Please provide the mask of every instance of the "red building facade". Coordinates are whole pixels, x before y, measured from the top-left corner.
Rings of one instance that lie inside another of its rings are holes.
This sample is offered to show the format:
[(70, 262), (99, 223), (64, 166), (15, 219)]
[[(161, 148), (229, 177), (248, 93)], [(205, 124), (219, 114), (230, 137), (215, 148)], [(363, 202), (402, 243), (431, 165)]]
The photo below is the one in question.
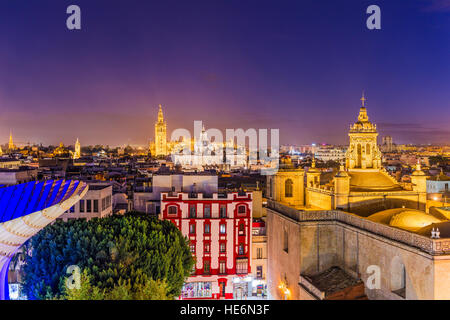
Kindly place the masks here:
[(250, 268), (252, 243), (252, 194), (235, 192), (225, 194), (215, 193), (207, 197), (200, 193), (161, 193), (161, 219), (172, 221), (190, 241), (190, 249), (196, 260), (193, 272), (183, 287), (181, 297), (183, 299), (229, 299), (243, 297), (248, 291), (245, 280), (251, 272)]

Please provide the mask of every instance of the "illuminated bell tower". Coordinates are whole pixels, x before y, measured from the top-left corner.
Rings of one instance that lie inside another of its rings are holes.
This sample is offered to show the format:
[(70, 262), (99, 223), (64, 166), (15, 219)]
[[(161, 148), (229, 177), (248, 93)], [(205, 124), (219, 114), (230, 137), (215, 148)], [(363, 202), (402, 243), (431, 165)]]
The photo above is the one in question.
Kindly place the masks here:
[(79, 159), (81, 156), (81, 147), (78, 137), (75, 144), (75, 151), (73, 157), (75, 159)]
[(13, 142), (12, 131), (10, 131), (10, 134), (8, 146), (9, 151), (11, 151), (15, 150), (15, 146)]
[(155, 155), (156, 157), (161, 156), (166, 156), (167, 154), (167, 137), (166, 135), (167, 125), (163, 117), (162, 107), (163, 106), (159, 105), (158, 117), (158, 121), (155, 124)]
[(365, 100), (364, 93), (361, 99), (362, 103), (358, 117), (358, 121), (350, 127), (349, 135), (350, 141), (349, 147), (346, 153), (346, 166), (349, 170), (354, 169), (381, 169), (381, 153), (377, 144), (377, 137), (378, 135), (376, 125), (370, 122), (367, 114), (367, 110), (365, 106)]

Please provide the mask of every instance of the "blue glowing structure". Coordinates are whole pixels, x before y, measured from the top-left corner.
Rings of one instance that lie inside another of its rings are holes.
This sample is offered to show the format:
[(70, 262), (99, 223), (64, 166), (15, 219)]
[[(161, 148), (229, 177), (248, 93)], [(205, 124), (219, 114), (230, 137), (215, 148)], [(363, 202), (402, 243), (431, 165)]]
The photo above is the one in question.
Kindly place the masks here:
[(8, 270), (11, 259), (24, 242), (30, 238), (69, 209), (83, 197), (88, 190), (87, 184), (83, 182), (72, 180), (49, 180), (41, 182), (36, 181), (7, 187), (0, 187), (0, 300), (9, 299), (8, 280)]

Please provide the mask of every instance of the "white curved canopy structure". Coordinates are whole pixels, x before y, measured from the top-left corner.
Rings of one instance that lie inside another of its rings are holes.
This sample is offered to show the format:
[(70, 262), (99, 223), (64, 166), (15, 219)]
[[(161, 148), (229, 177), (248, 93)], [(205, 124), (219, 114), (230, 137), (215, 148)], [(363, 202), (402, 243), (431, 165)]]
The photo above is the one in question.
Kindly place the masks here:
[(10, 260), (21, 246), (26, 241), (73, 206), (85, 195), (88, 190), (87, 184), (83, 182), (72, 180), (49, 180), (41, 182), (36, 181), (7, 187), (0, 187), (0, 300), (9, 299), (8, 282), (8, 272)]

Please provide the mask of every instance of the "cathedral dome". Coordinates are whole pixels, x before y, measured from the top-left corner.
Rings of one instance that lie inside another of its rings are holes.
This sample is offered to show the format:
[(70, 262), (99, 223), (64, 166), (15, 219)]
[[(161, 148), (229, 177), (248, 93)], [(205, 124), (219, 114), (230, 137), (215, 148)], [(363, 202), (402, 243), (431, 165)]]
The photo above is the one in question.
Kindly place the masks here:
[(416, 232), (417, 231), (432, 224), (437, 224), (443, 222), (442, 220), (437, 218), (432, 215), (419, 210), (406, 208), (396, 208), (394, 209), (390, 209), (378, 212), (369, 216), (367, 219), (372, 221), (381, 223), (386, 224), (390, 226)]

